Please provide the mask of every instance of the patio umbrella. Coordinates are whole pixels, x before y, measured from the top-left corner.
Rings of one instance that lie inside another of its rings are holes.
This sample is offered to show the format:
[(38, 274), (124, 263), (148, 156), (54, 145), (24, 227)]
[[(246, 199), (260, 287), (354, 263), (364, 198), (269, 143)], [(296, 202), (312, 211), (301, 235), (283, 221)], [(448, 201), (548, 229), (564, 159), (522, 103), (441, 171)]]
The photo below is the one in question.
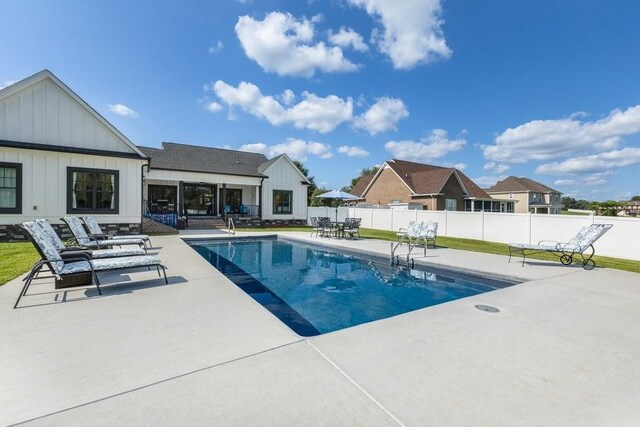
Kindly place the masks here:
[[(332, 190), (322, 194), (315, 197), (321, 198), (341, 200), (358, 200), (359, 197), (349, 193), (337, 190)], [(337, 223), (338, 208), (336, 206), (336, 221)]]

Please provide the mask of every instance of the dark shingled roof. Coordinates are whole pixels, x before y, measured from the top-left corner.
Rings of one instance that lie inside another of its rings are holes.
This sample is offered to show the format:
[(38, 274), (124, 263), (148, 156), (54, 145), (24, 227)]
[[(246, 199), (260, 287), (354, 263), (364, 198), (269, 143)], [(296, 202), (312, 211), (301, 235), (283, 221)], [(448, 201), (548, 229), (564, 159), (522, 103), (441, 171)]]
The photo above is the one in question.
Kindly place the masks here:
[(371, 181), (375, 174), (368, 174), (370, 175), (365, 175), (361, 176), (354, 186), (352, 188), (349, 193), (361, 198), (364, 191)]
[(150, 165), (152, 169), (160, 169), (210, 173), (247, 176), (266, 177), (260, 171), (261, 166), (269, 161), (263, 154), (199, 146), (163, 142), (161, 149), (146, 147), (138, 147), (144, 154), (151, 158)]
[(499, 182), (485, 191), (489, 193), (494, 192), (503, 193), (501, 192), (506, 192), (529, 191), (541, 193), (554, 192), (559, 193), (561, 192), (528, 178), (520, 177), (510, 176)]
[(459, 170), (455, 168), (448, 168), (437, 166), (418, 163), (395, 159), (386, 162), (415, 194), (439, 194), (449, 178), (455, 170), (467, 191), (469, 197), (490, 199), (491, 197), (483, 190), (463, 173)]

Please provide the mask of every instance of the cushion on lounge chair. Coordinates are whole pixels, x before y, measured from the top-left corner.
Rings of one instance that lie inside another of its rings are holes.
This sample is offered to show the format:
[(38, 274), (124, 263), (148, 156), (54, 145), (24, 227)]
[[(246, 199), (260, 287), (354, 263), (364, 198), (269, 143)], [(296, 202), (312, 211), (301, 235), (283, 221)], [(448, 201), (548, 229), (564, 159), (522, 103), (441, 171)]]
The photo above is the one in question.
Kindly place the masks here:
[(132, 247), (128, 248), (101, 249), (92, 251), (92, 259), (113, 258), (119, 257), (142, 256), (146, 254), (143, 248), (137, 247)]
[[(38, 246), (40, 250), (47, 260), (60, 260), (61, 258), (59, 253), (49, 238), (35, 221), (30, 221), (28, 222), (24, 222), (22, 225), (29, 233), (34, 241)], [(50, 264), (56, 274), (61, 272), (65, 265), (64, 261), (51, 261)]]
[(82, 218), (90, 234), (95, 235), (100, 235), (106, 238), (111, 239), (137, 239), (148, 240), (149, 236), (144, 234), (130, 235), (122, 235), (110, 236), (103, 232), (97, 221), (92, 216), (86, 216)]
[(69, 227), (78, 243), (91, 248), (97, 248), (115, 245), (115, 246), (136, 244), (143, 246), (145, 242), (141, 239), (113, 239), (101, 241), (96, 241), (95, 239), (91, 239), (84, 229), (79, 218), (71, 216), (62, 218)]
[[(159, 265), (161, 260), (153, 255), (146, 255), (142, 256), (101, 259), (94, 259), (91, 262), (95, 271), (100, 271), (121, 269), (139, 267), (145, 267)], [(60, 274), (68, 274), (91, 271), (91, 268), (88, 261), (78, 261), (65, 264)]]

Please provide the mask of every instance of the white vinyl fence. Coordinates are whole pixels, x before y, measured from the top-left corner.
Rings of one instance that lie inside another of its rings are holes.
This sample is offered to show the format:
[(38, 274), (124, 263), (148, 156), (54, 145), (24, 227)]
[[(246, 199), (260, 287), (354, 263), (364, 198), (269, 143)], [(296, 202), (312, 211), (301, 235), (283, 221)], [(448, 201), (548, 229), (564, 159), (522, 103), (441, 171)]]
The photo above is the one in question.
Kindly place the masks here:
[[(340, 207), (337, 212), (337, 220), (341, 221), (348, 217), (358, 217), (363, 219), (360, 227), (392, 231), (407, 227), (410, 221), (438, 221), (438, 235), (503, 243), (537, 243), (541, 240), (568, 241), (582, 226), (596, 223), (606, 223), (613, 224), (612, 228), (595, 243), (596, 254), (606, 256), (640, 261), (640, 219), (619, 217), (584, 216), (476, 212), (434, 211), (353, 208)], [(326, 216), (336, 220), (336, 209), (324, 207), (308, 207), (308, 217)]]

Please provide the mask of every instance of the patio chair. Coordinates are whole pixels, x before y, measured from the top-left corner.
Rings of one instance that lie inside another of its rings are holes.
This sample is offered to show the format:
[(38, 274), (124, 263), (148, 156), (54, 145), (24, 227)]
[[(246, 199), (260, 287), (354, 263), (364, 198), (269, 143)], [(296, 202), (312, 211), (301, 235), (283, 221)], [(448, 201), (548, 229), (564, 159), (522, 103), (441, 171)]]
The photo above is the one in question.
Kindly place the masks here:
[(347, 218), (346, 217), (344, 226), (343, 233), (348, 234), (351, 238), (355, 238), (356, 233), (359, 239), (360, 235), (359, 230), (362, 219), (363, 218)]
[(150, 255), (102, 259), (91, 259), (87, 254), (80, 254), (76, 257), (63, 259), (58, 251), (40, 226), (34, 221), (22, 223), (22, 228), (38, 252), (41, 258), (34, 266), (28, 274), (23, 287), (14, 306), (14, 310), (18, 305), (20, 300), (26, 293), (31, 283), (40, 270), (45, 266), (50, 270), (55, 277), (61, 279), (67, 276), (90, 272), (99, 294), (102, 295), (100, 284), (97, 273), (144, 267), (156, 267), (159, 277), (161, 268), (164, 275), (165, 283), (168, 283), (165, 268), (156, 256)]
[(310, 218), (311, 226), (311, 235), (309, 236), (313, 237), (314, 232), (315, 233), (317, 238), (318, 237), (322, 230), (322, 228), (319, 223), (318, 218), (319, 217), (312, 217)]
[[(592, 258), (595, 253), (594, 243), (614, 225), (610, 224), (593, 224), (584, 227), (566, 243), (542, 240), (536, 244), (509, 243), (509, 263), (513, 252), (521, 252), (523, 257), (522, 266), (524, 266), (528, 250), (528, 255), (532, 255), (538, 253), (551, 253), (559, 257), (562, 264), (569, 265), (573, 263), (577, 254), (581, 257), (580, 263), (585, 270), (591, 270), (596, 266), (595, 262)], [(591, 252), (586, 258), (583, 253), (591, 247)]]
[(66, 247), (49, 222), (45, 219), (38, 219), (35, 222), (43, 231), (51, 243), (58, 251), (64, 259), (67, 254), (70, 256), (76, 256), (78, 252), (88, 253), (93, 259), (110, 258), (128, 256), (134, 256), (145, 255), (145, 250), (139, 247), (135, 248), (103, 249), (93, 250), (86, 246), (74, 246)]
[(78, 245), (85, 246), (92, 249), (100, 249), (115, 246), (137, 245), (140, 247), (144, 247), (145, 253), (147, 250), (146, 245), (142, 239), (136, 239), (132, 238), (126, 239), (118, 239), (100, 240), (88, 235), (81, 223), (79, 218), (71, 216), (72, 217), (64, 217), (60, 219), (66, 223), (74, 236), (74, 240)]
[(318, 225), (320, 228), (320, 237), (331, 237), (334, 231), (334, 228), (331, 221), (329, 217), (319, 217), (318, 220)]
[(152, 247), (149, 235), (144, 234), (130, 235), (121, 235), (111, 236), (103, 232), (100, 226), (94, 217), (87, 216), (81, 218), (87, 227), (90, 237), (94, 237), (98, 240), (127, 239), (142, 239), (146, 247), (148, 241), (149, 247)]
[(398, 241), (400, 245), (405, 242), (411, 243), (413, 240), (417, 239), (425, 224), (422, 222), (411, 221), (406, 229), (401, 227), (397, 233), (396, 233)]
[(428, 248), (429, 241), (433, 242), (432, 243), (434, 248), (436, 247), (436, 241), (437, 235), (438, 223), (434, 221), (428, 221), (422, 230), (424, 234), (425, 242)]

